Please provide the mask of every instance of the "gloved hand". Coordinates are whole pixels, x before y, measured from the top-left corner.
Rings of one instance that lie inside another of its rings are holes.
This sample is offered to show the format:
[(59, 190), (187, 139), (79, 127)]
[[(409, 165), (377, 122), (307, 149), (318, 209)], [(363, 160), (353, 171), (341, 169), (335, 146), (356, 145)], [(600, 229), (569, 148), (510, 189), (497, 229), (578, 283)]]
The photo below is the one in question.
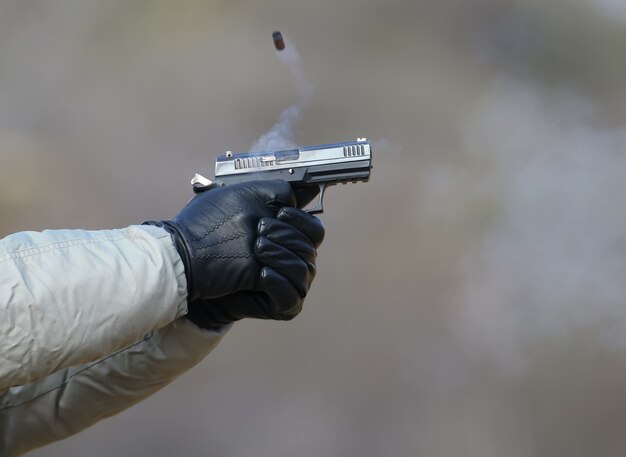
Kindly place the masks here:
[[(241, 183), (203, 192), (194, 197), (173, 220), (149, 221), (143, 223), (161, 227), (170, 233), (184, 265), (188, 288), (188, 301), (215, 298), (246, 290), (256, 290), (267, 284), (273, 284), (276, 279), (274, 272), (262, 272), (261, 260), (265, 258), (276, 262), (269, 266), (283, 272), (291, 267), (293, 255), (286, 254), (278, 260), (275, 244), (265, 235), (272, 234), (281, 239), (292, 234), (281, 225), (277, 227), (274, 219), (281, 208), (294, 206), (296, 202), (294, 192), (286, 181), (277, 180)], [(300, 294), (307, 289), (298, 283)], [(301, 246), (283, 242), (287, 249), (292, 246)], [(289, 278), (298, 273), (289, 273)], [(262, 228), (264, 235), (259, 237)]]
[(303, 302), (316, 272), (316, 249), (322, 242), (325, 234), (323, 226), (319, 219), (301, 210), (285, 206), (278, 213), (276, 219), (264, 218), (260, 220), (257, 233), (259, 237), (255, 245), (255, 253), (258, 260), (263, 266), (259, 283), (259, 291), (242, 291), (216, 299), (198, 300), (189, 303), (189, 311), (187, 317), (199, 326), (205, 328), (216, 328), (246, 317), (266, 319), (289, 320), (295, 317), (301, 311)]

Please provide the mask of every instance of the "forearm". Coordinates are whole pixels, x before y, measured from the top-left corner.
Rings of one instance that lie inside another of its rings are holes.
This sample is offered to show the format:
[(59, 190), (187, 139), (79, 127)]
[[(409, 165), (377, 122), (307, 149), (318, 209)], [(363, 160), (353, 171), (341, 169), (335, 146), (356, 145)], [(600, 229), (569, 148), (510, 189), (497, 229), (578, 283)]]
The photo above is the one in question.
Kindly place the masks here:
[(129, 347), (98, 361), (65, 370), (50, 376), (36, 383), (10, 389), (0, 396), (0, 456), (5, 457), (20, 455), (30, 450), (67, 437), (80, 431), (100, 420), (120, 412), (154, 393), (200, 361), (219, 343), (228, 326), (219, 331), (203, 330), (183, 317)]
[(0, 240), (0, 392), (10, 387), (30, 383), (62, 369), (99, 359), (135, 342), (148, 333), (164, 326), (186, 313), (186, 282), (182, 263), (167, 233), (154, 227), (131, 226), (125, 229), (100, 231), (68, 230), (19, 233)]

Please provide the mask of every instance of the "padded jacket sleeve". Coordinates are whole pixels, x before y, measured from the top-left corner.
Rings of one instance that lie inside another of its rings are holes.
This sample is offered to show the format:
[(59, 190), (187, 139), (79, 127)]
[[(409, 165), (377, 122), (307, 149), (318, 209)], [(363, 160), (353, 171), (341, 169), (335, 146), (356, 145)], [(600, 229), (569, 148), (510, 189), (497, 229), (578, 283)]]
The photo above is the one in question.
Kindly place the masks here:
[(203, 330), (185, 318), (181, 318), (167, 326), (150, 334), (134, 344), (98, 361), (60, 371), (37, 382), (25, 386), (12, 388), (0, 395), (0, 457), (15, 457), (33, 449), (74, 434), (102, 419), (122, 411), (155, 392), (204, 358), (218, 343), (229, 327), (224, 327), (221, 331)]
[(0, 391), (34, 382), (60, 370), (100, 359), (141, 339), (145, 335), (167, 325), (187, 312), (187, 290), (183, 264), (169, 235), (161, 228), (146, 226), (132, 226), (124, 229), (95, 231), (79, 230), (52, 230), (41, 232), (20, 232), (0, 240)]

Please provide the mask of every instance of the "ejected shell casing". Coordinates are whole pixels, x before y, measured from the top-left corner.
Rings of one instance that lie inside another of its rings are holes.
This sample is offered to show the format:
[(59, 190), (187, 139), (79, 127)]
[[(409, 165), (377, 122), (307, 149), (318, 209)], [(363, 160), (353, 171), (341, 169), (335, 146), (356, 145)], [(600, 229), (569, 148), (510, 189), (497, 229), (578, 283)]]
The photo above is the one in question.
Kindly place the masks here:
[(275, 31), (272, 35), (273, 40), (275, 47), (278, 51), (282, 51), (285, 47), (285, 42), (281, 32), (277, 31)]

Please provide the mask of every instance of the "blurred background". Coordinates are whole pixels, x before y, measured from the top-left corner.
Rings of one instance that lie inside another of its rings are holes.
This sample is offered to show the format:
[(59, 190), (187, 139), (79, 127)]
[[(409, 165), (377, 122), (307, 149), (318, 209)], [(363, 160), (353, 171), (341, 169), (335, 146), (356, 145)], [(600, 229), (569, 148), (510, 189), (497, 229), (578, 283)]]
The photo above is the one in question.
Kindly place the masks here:
[(298, 144), (309, 145), (368, 137), (374, 144), (374, 168), (371, 182), (329, 189), (323, 218), (328, 236), (319, 253), (319, 273), (302, 315), (291, 323), (241, 321), (205, 361), (149, 400), (72, 438), (32, 453), (36, 456), (339, 456), (622, 456), (626, 454), (626, 130), (626, 4), (618, 0), (360, 0), (301, 2), (286, 1), (4, 0), (0, 4), (0, 234), (48, 228), (111, 228), (174, 215), (192, 195), (189, 180), (196, 171), (212, 177), (215, 156), (227, 150), (246, 151), (298, 97), (288, 68), (277, 59), (270, 34), (279, 29), (297, 49), (314, 94), (294, 134)]

